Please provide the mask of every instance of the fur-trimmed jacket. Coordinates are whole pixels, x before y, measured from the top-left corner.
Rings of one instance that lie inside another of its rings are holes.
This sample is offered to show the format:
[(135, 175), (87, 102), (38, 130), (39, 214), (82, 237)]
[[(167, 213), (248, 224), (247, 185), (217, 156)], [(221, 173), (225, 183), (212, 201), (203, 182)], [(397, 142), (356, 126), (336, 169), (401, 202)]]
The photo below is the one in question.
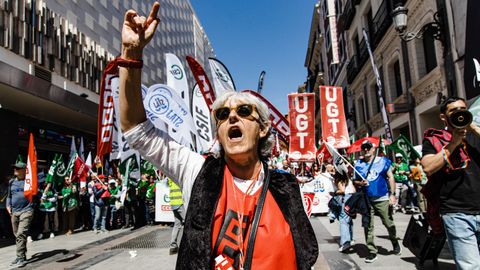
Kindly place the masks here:
[[(212, 253), (212, 235), (213, 219), (222, 188), (225, 162), (221, 159), (216, 159), (208, 156), (194, 183), (191, 194), (190, 203), (185, 220), (183, 237), (181, 241), (177, 262), (176, 269), (202, 269), (209, 270), (214, 268), (214, 259)], [(283, 214), (286, 221), (289, 225), (293, 238), (296, 256), (297, 269), (311, 269), (318, 257), (318, 244), (312, 227), (304, 210), (299, 187), (293, 175), (269, 170), (270, 178), (269, 190)]]

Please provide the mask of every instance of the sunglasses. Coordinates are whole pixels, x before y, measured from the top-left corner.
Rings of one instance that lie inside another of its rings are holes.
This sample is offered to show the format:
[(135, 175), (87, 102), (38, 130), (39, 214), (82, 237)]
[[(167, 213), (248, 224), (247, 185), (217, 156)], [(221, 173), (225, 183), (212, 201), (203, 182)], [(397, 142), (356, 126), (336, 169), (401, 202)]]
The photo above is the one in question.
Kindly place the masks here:
[(256, 108), (254, 105), (250, 104), (243, 104), (236, 107), (231, 107), (233, 108), (227, 107), (223, 107), (219, 108), (214, 111), (214, 116), (217, 121), (218, 122), (226, 120), (229, 117), (231, 110), (235, 110), (236, 114), (241, 117), (244, 118), (251, 116), (253, 112)]

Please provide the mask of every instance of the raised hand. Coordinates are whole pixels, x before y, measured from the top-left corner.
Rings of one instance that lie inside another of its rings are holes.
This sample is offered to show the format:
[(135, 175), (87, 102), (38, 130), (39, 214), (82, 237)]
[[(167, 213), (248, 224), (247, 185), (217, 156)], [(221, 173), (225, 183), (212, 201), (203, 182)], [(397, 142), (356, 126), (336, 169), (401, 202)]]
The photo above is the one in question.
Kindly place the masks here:
[(143, 16), (139, 16), (136, 11), (132, 10), (128, 10), (125, 15), (122, 31), (122, 57), (126, 59), (141, 59), (142, 55), (143, 49), (149, 42), (152, 38), (160, 20), (157, 17), (157, 15), (160, 5), (157, 1), (153, 5), (148, 18), (146, 18)]

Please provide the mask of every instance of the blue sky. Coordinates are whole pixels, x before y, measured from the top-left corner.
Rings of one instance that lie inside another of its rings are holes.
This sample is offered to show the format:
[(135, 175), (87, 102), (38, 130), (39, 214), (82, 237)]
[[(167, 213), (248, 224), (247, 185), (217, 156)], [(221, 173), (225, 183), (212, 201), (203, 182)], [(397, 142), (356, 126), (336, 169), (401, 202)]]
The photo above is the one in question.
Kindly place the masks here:
[(251, 89), (256, 91), (260, 72), (265, 69), (266, 73), (262, 94), (283, 113), (287, 113), (288, 109), (287, 93), (296, 92), (299, 85), (303, 84), (306, 79), (307, 71), (304, 66), (313, 9), (317, 0), (190, 0), (211, 42), (217, 56), (227, 67), (232, 75), (238, 90)]

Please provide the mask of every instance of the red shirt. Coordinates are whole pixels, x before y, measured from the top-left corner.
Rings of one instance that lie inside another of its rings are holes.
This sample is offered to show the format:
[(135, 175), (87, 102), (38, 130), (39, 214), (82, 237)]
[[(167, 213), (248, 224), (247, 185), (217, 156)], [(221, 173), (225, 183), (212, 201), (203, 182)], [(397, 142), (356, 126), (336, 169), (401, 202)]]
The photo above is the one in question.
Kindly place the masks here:
[[(240, 190), (234, 183), (233, 177), (227, 167), (225, 166), (223, 186), (214, 217), (212, 235), (212, 246), (216, 257), (221, 254), (233, 265), (235, 269), (239, 269), (240, 258), (239, 243), (243, 241), (243, 251), (245, 256), (248, 241), (248, 237), (254, 213), (255, 206), (261, 191), (261, 189), (251, 195), (247, 195)], [(283, 214), (269, 191), (267, 191), (266, 197), (257, 232), (252, 262), (252, 269), (296, 269), (296, 261), (295, 250), (292, 236), (289, 225), (283, 216)], [(243, 218), (242, 227), (243, 237), (240, 237), (238, 214), (239, 210), (242, 206), (243, 201)]]

